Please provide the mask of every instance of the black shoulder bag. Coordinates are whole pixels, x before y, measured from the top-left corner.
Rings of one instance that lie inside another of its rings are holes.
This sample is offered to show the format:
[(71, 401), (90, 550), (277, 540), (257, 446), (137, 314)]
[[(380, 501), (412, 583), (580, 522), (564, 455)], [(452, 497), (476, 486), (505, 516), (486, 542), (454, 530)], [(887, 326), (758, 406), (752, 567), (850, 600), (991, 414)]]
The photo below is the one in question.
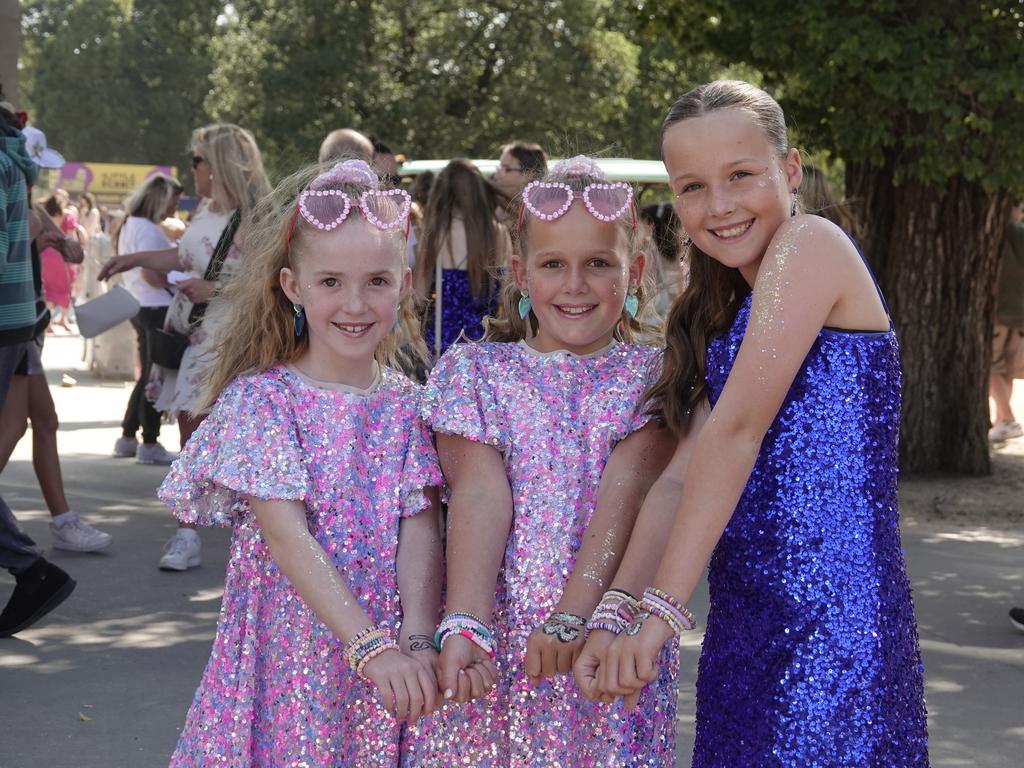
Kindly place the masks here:
[[(178, 370), (183, 356), (189, 345), (189, 335), (172, 330), (153, 329), (149, 330), (149, 343), (151, 359), (153, 363), (167, 369)], [(221, 234), (204, 275), (204, 280), (211, 282), (217, 281), (240, 224), (240, 213), (236, 211)], [(193, 305), (187, 321), (191, 329), (201, 322), (205, 314), (208, 302), (201, 302)]]

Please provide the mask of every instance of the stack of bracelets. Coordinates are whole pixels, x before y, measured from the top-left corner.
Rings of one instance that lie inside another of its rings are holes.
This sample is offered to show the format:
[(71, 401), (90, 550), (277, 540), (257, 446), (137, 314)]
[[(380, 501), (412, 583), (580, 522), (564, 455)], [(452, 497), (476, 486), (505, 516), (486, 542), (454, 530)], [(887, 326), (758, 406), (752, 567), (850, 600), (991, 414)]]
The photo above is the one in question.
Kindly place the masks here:
[(362, 676), (366, 665), (373, 659), (389, 650), (399, 650), (399, 646), (395, 641), (389, 629), (377, 626), (371, 626), (360, 631), (350, 640), (343, 651), (343, 655), (347, 663), (358, 675)]
[(633, 624), (641, 610), (639, 602), (630, 594), (621, 590), (613, 589), (606, 592), (586, 626), (588, 632), (598, 629), (605, 630), (617, 635)]
[(641, 621), (648, 616), (655, 616), (663, 620), (672, 630), (676, 635), (680, 635), (685, 631), (693, 630), (696, 625), (693, 615), (680, 601), (668, 593), (654, 587), (650, 587), (645, 590), (641, 603), (641, 610), (647, 615), (639, 617)]
[(542, 630), (545, 635), (557, 637), (560, 642), (565, 643), (573, 642), (580, 637), (586, 627), (587, 623), (585, 619), (579, 616), (565, 612), (555, 611), (550, 614), (542, 625)]
[(435, 634), (435, 644), (439, 652), (442, 648), (444, 643), (451, 635), (460, 635), (466, 638), (483, 650), (490, 659), (494, 660), (496, 644), (493, 632), (481, 619), (471, 614), (465, 613), (450, 613), (443, 617)]

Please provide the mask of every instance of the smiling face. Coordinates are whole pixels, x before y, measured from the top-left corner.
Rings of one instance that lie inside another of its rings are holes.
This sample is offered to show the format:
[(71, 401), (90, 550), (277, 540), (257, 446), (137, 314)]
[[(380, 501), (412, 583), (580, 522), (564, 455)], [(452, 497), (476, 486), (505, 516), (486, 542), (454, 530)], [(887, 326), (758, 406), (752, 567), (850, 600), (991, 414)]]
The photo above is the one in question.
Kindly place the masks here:
[(781, 158), (753, 117), (746, 110), (731, 108), (676, 122), (665, 132), (662, 150), (682, 227), (702, 251), (726, 266), (739, 269), (750, 284), (775, 231), (791, 215), (792, 191), (800, 186), (801, 170), (798, 150), (790, 149), (786, 157)]
[(360, 387), (368, 386), (373, 379), (375, 351), (393, 327), (400, 302), (410, 289), (411, 275), (403, 262), (404, 241), (396, 231), (383, 231), (368, 223), (358, 213), (336, 229), (325, 232), (306, 230), (293, 243), (295, 269), (281, 269), (281, 285), (289, 300), (304, 307), (309, 347), (298, 363), (312, 378)]
[(643, 253), (629, 255), (620, 224), (598, 221), (588, 213), (581, 202), (575, 201), (565, 215), (552, 221), (530, 218), (526, 255), (513, 258), (512, 266), (517, 286), (528, 291), (539, 329), (531, 344), (544, 353), (563, 348), (577, 354), (585, 354), (599, 349), (611, 342), (614, 331), (622, 316), (623, 306), (630, 286), (639, 286), (644, 263)]

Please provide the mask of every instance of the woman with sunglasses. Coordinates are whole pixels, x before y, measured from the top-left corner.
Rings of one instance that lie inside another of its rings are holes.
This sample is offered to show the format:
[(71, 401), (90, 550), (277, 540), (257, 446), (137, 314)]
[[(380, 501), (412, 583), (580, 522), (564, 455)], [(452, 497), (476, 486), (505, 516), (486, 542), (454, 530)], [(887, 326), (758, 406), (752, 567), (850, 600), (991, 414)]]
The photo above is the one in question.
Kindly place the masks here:
[[(644, 490), (666, 464), (674, 441), (645, 415), (641, 406), (659, 349), (636, 343), (645, 330), (637, 320), (643, 303), (644, 254), (637, 233), (631, 187), (608, 182), (593, 159), (578, 156), (558, 164), (546, 179), (526, 186), (517, 231), (519, 249), (512, 259), (500, 319), (487, 319), (485, 342), (453, 345), (436, 366), (428, 383), (426, 416), (436, 434), (441, 463), (449, 486), (447, 604), (439, 630), (441, 691), (464, 706), (446, 708), (423, 726), (427, 738), (411, 746), (422, 751), (410, 763), (421, 768), (453, 766), (545, 768), (552, 766), (666, 766), (674, 763), (675, 653), (666, 652), (664, 677), (646, 694), (638, 712), (626, 716), (621, 706), (586, 700), (568, 674), (584, 640), (587, 623), (618, 563)], [(496, 681), (490, 673), (493, 661), (500, 671)]]
[[(203, 199), (176, 248), (115, 256), (100, 271), (100, 280), (138, 266), (165, 273), (178, 292), (168, 308), (165, 330), (188, 338), (177, 369), (156, 365), (149, 390), (156, 409), (177, 418), (182, 448), (206, 415), (201, 407), (201, 394), (208, 369), (216, 359), (210, 339), (217, 325), (217, 313), (205, 311), (220, 286), (237, 270), (242, 255), (236, 245), (239, 223), (271, 189), (264, 171), (261, 155), (252, 134), (234, 124), (215, 124), (194, 130), (191, 143), (192, 161), (197, 195)], [(158, 566), (163, 570), (180, 571), (200, 565), (201, 543), (193, 527), (182, 525), (168, 544)]]

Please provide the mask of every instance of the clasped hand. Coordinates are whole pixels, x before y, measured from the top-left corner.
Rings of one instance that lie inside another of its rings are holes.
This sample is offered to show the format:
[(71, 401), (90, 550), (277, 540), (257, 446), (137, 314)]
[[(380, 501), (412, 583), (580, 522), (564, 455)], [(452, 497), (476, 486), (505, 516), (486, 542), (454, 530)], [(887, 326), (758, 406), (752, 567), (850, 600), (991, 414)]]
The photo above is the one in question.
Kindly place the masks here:
[(591, 632), (573, 667), (574, 678), (579, 689), (589, 699), (611, 703), (616, 697), (623, 696), (627, 712), (635, 708), (644, 687), (658, 678), (659, 672), (657, 660), (663, 646), (673, 635), (667, 625), (659, 619), (652, 617), (645, 620), (638, 634), (630, 635), (625, 632), (617, 635), (605, 630), (595, 630)]

